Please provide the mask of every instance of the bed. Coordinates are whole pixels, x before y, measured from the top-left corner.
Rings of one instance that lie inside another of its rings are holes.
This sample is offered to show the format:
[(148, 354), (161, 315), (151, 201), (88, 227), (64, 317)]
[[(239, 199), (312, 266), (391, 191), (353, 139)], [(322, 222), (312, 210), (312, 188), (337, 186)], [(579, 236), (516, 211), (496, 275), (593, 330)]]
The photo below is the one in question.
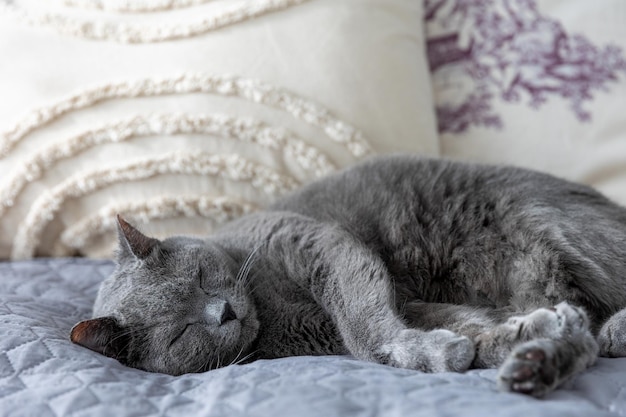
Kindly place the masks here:
[(626, 359), (604, 359), (543, 400), (497, 392), (495, 369), (431, 375), (338, 357), (301, 357), (259, 362), (177, 377), (141, 372), (68, 342), (69, 330), (77, 322), (88, 317), (99, 283), (112, 269), (112, 248), (116, 246), (115, 213), (121, 214), (148, 235), (161, 238), (175, 234), (207, 235), (222, 223), (263, 206), (296, 187), (375, 154), (395, 152), (525, 166), (594, 186), (626, 206), (626, 33), (624, 0), (477, 0), (66, 0), (60, 1), (0, 0), (0, 57), (0, 100), (0, 417), (93, 416), (466, 416), (626, 416)]
[(409, 416), (557, 416), (603, 417), (626, 415), (626, 359), (600, 359), (596, 365), (542, 400), (496, 391), (496, 370), (472, 370), (463, 374), (448, 373), (428, 374), (359, 361), (347, 356), (301, 357), (257, 361), (246, 365), (235, 365), (201, 374), (189, 374), (177, 377), (146, 372), (126, 367), (115, 361), (73, 344), (68, 339), (69, 330), (79, 320), (88, 318), (99, 283), (114, 268), (110, 261), (65, 258), (1, 263), (0, 269), (0, 416), (11, 416), (166, 416)]

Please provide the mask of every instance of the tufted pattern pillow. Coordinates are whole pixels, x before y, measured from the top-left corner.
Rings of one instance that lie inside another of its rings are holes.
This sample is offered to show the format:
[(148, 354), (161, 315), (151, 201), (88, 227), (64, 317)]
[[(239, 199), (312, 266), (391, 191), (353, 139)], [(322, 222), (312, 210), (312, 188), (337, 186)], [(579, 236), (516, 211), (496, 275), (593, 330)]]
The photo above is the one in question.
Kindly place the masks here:
[(119, 212), (135, 222), (148, 223), (143, 230), (158, 237), (174, 234), (205, 235), (221, 222), (263, 206), (276, 197), (300, 185), (376, 153), (401, 151), (437, 154), (438, 147), (423, 33), (422, 4), (413, 0), (161, 0), (104, 1), (60, 0), (46, 2), (16, 0), (0, 3), (0, 93), (0, 258), (80, 255), (108, 257), (114, 244), (114, 214)]
[(462, 0), (425, 0), (425, 16), (429, 61), (433, 77), (439, 128), (442, 142), (442, 155), (478, 161), (515, 164), (545, 171), (595, 186), (622, 204), (626, 204), (626, 28), (626, 3), (622, 0)]

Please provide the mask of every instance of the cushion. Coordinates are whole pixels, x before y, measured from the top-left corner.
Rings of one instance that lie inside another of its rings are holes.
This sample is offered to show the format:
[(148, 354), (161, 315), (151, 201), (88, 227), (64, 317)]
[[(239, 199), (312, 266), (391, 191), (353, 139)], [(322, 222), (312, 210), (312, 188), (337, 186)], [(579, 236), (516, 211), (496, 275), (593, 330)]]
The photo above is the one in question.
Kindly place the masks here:
[(510, 1), (486, 0), (467, 2), (445, 0), (426, 2), (425, 14), (429, 62), (432, 71), (443, 156), (484, 162), (507, 163), (543, 170), (569, 179), (593, 185), (621, 204), (626, 204), (626, 72), (626, 3), (622, 0), (520, 0)]
[(0, 92), (0, 129), (0, 258), (79, 255), (108, 258), (114, 245), (115, 212), (142, 226), (144, 232), (159, 237), (174, 234), (207, 235), (217, 224), (262, 206), (295, 187), (374, 154), (388, 152), (438, 153), (437, 135), (425, 49), (421, 3), (413, 0), (344, 0), (86, 1), (44, 2), (17, 0), (4, 4), (0, 16)]

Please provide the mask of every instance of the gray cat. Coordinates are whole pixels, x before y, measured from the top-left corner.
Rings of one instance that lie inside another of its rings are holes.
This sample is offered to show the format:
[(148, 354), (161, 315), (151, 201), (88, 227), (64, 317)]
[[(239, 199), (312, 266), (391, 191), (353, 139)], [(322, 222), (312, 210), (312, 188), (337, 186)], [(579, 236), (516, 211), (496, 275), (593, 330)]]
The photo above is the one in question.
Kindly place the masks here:
[(626, 356), (626, 264), (626, 211), (591, 188), (523, 169), (466, 164), (396, 155), (374, 159), (302, 188), (265, 210), (233, 221), (208, 238), (174, 237), (161, 241), (145, 236), (118, 216), (120, 245), (115, 272), (102, 284), (94, 306), (94, 319), (81, 322), (72, 329), (71, 340), (135, 368), (178, 375), (252, 360), (299, 355), (351, 354), (359, 359), (427, 372), (464, 371), (469, 368), (499, 367), (499, 385), (505, 390), (541, 396), (594, 363), (597, 356)]

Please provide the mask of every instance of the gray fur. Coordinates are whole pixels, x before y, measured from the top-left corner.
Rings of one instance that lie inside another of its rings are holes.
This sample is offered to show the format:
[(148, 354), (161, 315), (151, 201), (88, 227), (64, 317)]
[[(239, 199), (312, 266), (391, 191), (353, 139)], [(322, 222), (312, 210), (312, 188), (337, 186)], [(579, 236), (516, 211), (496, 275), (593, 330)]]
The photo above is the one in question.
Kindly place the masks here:
[(364, 360), (429, 372), (463, 371), (471, 367), (500, 367), (499, 381), (502, 389), (541, 396), (593, 363), (599, 348), (593, 334), (599, 331), (600, 353), (609, 356), (626, 356), (626, 322), (620, 309), (626, 307), (626, 211), (591, 188), (523, 169), (465, 164), (407, 156), (390, 156), (374, 159), (312, 184), (280, 200), (267, 210), (233, 221), (207, 239), (174, 237), (159, 241), (144, 236), (120, 219), (120, 246), (117, 271), (102, 284), (94, 308), (94, 320), (80, 323), (72, 332), (72, 340), (138, 368), (172, 374), (202, 371), (245, 360), (301, 355), (350, 354)]

